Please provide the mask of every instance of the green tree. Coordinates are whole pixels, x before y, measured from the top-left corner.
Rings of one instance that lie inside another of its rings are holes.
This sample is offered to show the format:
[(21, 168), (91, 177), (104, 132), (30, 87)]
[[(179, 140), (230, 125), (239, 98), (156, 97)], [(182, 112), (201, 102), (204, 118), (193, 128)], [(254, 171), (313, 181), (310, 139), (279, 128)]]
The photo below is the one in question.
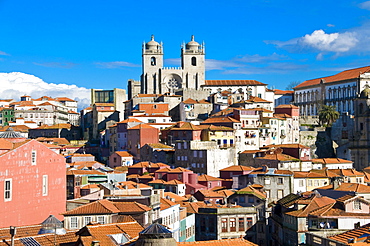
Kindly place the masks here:
[(323, 127), (323, 125), (330, 126), (338, 119), (340, 115), (338, 111), (336, 111), (336, 107), (335, 106), (323, 105), (320, 111), (319, 112), (319, 122)]

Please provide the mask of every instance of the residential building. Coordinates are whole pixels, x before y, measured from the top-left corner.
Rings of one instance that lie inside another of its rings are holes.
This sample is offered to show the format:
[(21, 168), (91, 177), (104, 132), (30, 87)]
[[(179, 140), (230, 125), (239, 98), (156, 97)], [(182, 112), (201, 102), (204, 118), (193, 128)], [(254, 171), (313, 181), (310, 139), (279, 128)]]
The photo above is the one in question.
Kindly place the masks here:
[[(256, 223), (257, 219), (257, 213), (255, 208), (253, 207), (227, 206), (229, 207), (218, 207), (214, 208), (210, 207), (199, 208), (196, 217), (196, 241), (216, 240), (236, 238), (243, 237), (246, 235), (246, 231), (250, 228)], [(251, 236), (246, 240), (252, 241), (253, 237)]]
[(130, 154), (132, 154), (135, 160), (140, 160), (140, 155), (141, 147), (149, 143), (159, 143), (159, 130), (147, 124), (140, 124), (135, 126), (128, 129), (127, 130), (127, 145), (128, 143), (127, 149)]
[(68, 141), (81, 139), (81, 132), (79, 127), (74, 126), (70, 124), (57, 124), (55, 125), (43, 125), (33, 129), (29, 129), (29, 138), (47, 137), (58, 138), (64, 138), (68, 140)]
[(161, 219), (161, 223), (166, 226), (168, 227), (168, 229), (172, 232), (174, 239), (178, 242), (180, 239), (180, 205), (176, 203), (164, 198), (161, 198), (160, 212), (159, 213)]
[(126, 91), (127, 90), (116, 88), (115, 88), (111, 90), (91, 89), (91, 105), (102, 103), (105, 104), (113, 104), (113, 106), (114, 110), (119, 112), (119, 116), (117, 122), (121, 121), (121, 120), (125, 119), (124, 116), (125, 109), (124, 104), (123, 102), (127, 100)]
[(275, 107), (285, 104), (289, 104), (293, 103), (294, 99), (294, 91), (292, 90), (285, 90), (273, 89), (274, 93), (274, 99)]
[(129, 153), (126, 151), (117, 151), (110, 155), (109, 160), (109, 167), (114, 168), (120, 166), (131, 166), (133, 163), (133, 156)]
[(223, 146), (221, 149), (216, 141), (178, 141), (175, 146), (175, 166), (183, 167), (188, 168), (199, 174), (205, 174), (216, 177), (219, 176), (219, 170), (235, 164), (236, 160), (235, 147)]
[(204, 100), (196, 100), (189, 98), (179, 103), (178, 106), (174, 108), (171, 112), (173, 113), (171, 115), (174, 121), (184, 121), (186, 122), (206, 120), (209, 116), (212, 111), (212, 107), (213, 105), (209, 102), (203, 99)]
[(7, 148), (0, 157), (1, 166), (0, 171), (2, 174), (0, 178), (0, 187), (4, 187), (1, 192), (2, 199), (0, 201), (1, 208), (0, 217), (0, 227), (19, 226), (37, 224), (42, 220), (52, 214), (61, 219), (60, 213), (64, 212), (66, 208), (66, 182), (65, 169), (66, 165), (65, 158), (46, 147), (45, 145), (35, 140), (26, 140), (26, 141), (15, 143), (9, 143), (5, 146), (6, 141), (2, 141), (3, 148)]
[(140, 225), (145, 226), (152, 223), (151, 213), (150, 212), (152, 209), (146, 205), (135, 202), (113, 202), (105, 199), (103, 200), (99, 200), (76, 208), (63, 213), (64, 219), (64, 225), (66, 229), (79, 229), (87, 225), (92, 222), (96, 222), (100, 224), (107, 224), (116, 223), (121, 221), (129, 215), (137, 221)]
[(175, 161), (174, 157), (175, 155), (175, 151), (174, 147), (160, 143), (149, 143), (142, 146), (140, 154), (140, 160), (144, 161), (148, 161), (156, 163), (159, 162), (167, 164), (171, 166), (173, 166)]

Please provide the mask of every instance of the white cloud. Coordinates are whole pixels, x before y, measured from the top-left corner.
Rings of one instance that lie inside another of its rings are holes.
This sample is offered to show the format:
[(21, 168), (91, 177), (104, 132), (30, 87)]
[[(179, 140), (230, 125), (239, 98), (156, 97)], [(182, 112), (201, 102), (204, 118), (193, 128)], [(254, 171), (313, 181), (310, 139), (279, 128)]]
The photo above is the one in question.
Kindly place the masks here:
[(339, 53), (342, 52), (346, 52), (355, 47), (359, 40), (356, 37), (356, 33), (351, 32), (337, 33), (326, 34), (324, 30), (316, 30), (311, 34), (307, 34), (299, 40), (301, 43), (309, 46), (320, 51), (326, 51)]
[(28, 95), (34, 98), (38, 98), (42, 96), (59, 97), (67, 97), (78, 101), (78, 105), (79, 109), (85, 108), (90, 105), (90, 90), (86, 88), (73, 85), (61, 84), (49, 83), (45, 82), (41, 79), (33, 75), (26, 74), (19, 72), (13, 72), (11, 73), (0, 73), (0, 85), (1, 83), (0, 98), (3, 99), (11, 99), (20, 100), (20, 97), (24, 95)]
[(123, 61), (115, 61), (113, 62), (96, 62), (95, 64), (102, 68), (107, 68), (111, 69), (123, 67), (140, 67), (140, 65), (127, 62)]
[(359, 4), (359, 7), (363, 9), (370, 10), (370, 1), (366, 1), (364, 2)]
[(9, 54), (5, 52), (1, 51), (0, 50), (0, 55), (7, 56), (9, 56)]
[(272, 44), (279, 48), (285, 49), (292, 53), (313, 52), (318, 52), (317, 59), (323, 59), (323, 55), (329, 53), (335, 53), (335, 55), (340, 55), (349, 54), (355, 52), (366, 52), (370, 51), (369, 46), (367, 42), (369, 38), (369, 31), (364, 25), (363, 27), (350, 30), (345, 32), (327, 33), (323, 30), (314, 30), (311, 34), (307, 34), (302, 37), (298, 38), (294, 38), (290, 40), (286, 41), (275, 41), (277, 40), (264, 41), (268, 44)]

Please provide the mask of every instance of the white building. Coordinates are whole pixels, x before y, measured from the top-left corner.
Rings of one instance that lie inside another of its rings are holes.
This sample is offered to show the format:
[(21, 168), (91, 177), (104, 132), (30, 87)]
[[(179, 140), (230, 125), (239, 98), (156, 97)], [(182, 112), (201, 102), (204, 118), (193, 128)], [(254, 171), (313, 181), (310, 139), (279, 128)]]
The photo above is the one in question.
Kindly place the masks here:
[(318, 115), (319, 105), (322, 104), (336, 106), (336, 110), (341, 113), (345, 113), (347, 112), (352, 115), (354, 114), (354, 100), (359, 93), (364, 89), (366, 84), (370, 81), (370, 66), (346, 70), (334, 75), (305, 81), (294, 88), (294, 98), (295, 103), (300, 109), (300, 115), (307, 116)]

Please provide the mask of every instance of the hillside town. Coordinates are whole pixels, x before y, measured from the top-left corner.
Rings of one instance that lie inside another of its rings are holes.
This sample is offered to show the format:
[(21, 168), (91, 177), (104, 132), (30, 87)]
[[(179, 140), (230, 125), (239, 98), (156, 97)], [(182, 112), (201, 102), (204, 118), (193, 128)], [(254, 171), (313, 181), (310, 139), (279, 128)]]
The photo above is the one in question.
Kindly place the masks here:
[(163, 44), (152, 37), (142, 45), (142, 73), (139, 78), (127, 81), (127, 88), (91, 89), (91, 106), (79, 110), (77, 101), (67, 97), (51, 97), (47, 95), (37, 98), (26, 95), (16, 98), (1, 98), (0, 103), (0, 182), (2, 197), (0, 201), (0, 245), (68, 245), (89, 246), (148, 245), (219, 246), (259, 245), (263, 246), (302, 245), (319, 246), (370, 245), (370, 66), (354, 68), (320, 78), (308, 78), (290, 90), (272, 89), (266, 84), (249, 77), (244, 80), (207, 80), (205, 65), (205, 44), (197, 42), (194, 36), (181, 46), (181, 67), (165, 67)]

